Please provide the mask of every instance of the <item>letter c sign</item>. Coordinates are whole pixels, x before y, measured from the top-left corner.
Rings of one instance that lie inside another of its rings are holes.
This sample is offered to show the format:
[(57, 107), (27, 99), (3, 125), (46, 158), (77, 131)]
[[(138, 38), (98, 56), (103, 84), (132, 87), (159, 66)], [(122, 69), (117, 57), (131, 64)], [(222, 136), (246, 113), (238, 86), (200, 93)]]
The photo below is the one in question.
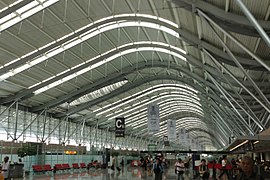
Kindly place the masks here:
[(124, 126), (123, 119), (116, 119), (116, 120), (115, 124), (116, 128), (120, 129), (125, 127)]
[(123, 117), (119, 117), (115, 119), (115, 136), (118, 137), (124, 137), (125, 135), (125, 118)]

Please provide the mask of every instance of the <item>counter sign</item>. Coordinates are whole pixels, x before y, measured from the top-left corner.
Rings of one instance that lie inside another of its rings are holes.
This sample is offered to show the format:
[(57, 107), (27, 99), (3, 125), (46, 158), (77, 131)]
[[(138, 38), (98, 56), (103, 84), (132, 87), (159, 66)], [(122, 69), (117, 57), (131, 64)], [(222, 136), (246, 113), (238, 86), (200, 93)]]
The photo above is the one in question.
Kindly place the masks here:
[(115, 137), (125, 137), (125, 118), (123, 117), (117, 117), (115, 120)]

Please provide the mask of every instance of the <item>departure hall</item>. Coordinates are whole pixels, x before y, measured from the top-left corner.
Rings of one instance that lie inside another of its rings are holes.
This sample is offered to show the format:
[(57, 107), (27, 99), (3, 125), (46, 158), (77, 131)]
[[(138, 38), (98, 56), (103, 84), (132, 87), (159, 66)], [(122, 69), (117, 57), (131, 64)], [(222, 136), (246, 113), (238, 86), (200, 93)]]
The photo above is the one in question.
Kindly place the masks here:
[(81, 179), (108, 180), (256, 180), (270, 179), (270, 8), (270, 0), (0, 0), (0, 180), (52, 180), (56, 179), (67, 180)]

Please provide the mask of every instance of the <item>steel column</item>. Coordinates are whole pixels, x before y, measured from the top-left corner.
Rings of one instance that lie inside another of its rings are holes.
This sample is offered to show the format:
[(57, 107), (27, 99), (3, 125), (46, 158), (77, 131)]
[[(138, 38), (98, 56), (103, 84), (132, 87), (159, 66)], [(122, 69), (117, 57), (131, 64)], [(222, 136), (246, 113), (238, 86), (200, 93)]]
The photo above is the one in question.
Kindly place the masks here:
[(46, 125), (47, 117), (47, 110), (45, 110), (43, 120), (43, 129), (41, 141), (42, 143), (46, 142), (44, 140)]

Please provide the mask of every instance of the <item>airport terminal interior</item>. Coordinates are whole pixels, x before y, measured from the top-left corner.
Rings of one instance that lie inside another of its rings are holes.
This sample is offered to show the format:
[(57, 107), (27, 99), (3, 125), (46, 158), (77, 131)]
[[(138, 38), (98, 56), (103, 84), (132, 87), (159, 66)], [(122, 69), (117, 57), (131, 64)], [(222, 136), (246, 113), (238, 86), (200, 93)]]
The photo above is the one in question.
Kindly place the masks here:
[[(1, 168), (0, 179), (96, 179), (100, 180), (119, 179), (175, 180), (190, 179), (233, 179), (257, 177), (270, 179), (270, 17), (270, 0), (0, 0), (0, 156)], [(250, 162), (251, 170), (246, 172), (243, 162)]]

